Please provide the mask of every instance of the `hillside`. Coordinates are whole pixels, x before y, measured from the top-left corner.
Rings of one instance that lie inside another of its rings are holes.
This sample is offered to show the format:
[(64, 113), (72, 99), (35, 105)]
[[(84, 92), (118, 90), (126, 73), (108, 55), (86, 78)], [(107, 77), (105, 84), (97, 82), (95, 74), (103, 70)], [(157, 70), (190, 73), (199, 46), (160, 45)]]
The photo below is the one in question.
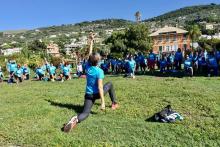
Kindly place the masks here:
[(194, 22), (200, 22), (204, 21), (209, 23), (213, 22), (220, 23), (220, 5), (212, 4), (208, 5), (203, 5), (186, 7), (176, 10), (172, 11), (156, 17), (149, 19), (143, 21), (151, 24), (153, 23), (159, 25), (163, 25), (167, 24), (174, 25), (178, 24), (179, 25), (184, 26), (189, 23)]
[[(104, 34), (103, 31), (111, 29), (123, 28), (133, 23), (133, 22), (127, 20), (119, 19), (106, 19), (104, 20), (88, 21), (80, 23), (74, 24), (64, 24), (60, 26), (54, 26), (39, 28), (32, 30), (20, 32), (12, 33), (16, 31), (10, 31), (10, 33), (6, 32), (2, 32), (0, 35), (0, 44), (13, 41), (20, 42), (30, 41), (34, 40), (39, 39), (55, 38), (64, 35), (74, 37), (81, 36), (85, 34), (88, 34), (88, 32), (93, 31), (97, 33)], [(104, 37), (106, 36), (101, 36)]]

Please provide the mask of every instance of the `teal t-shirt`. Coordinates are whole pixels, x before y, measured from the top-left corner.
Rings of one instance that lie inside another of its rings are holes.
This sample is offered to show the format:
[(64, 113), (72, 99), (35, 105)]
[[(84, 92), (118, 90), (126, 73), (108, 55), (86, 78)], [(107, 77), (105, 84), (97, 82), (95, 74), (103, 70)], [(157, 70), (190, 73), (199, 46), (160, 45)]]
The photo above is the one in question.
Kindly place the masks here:
[(136, 63), (135, 60), (130, 60), (128, 61), (130, 70), (133, 71), (135, 70)]
[(87, 81), (86, 90), (86, 94), (95, 94), (99, 93), (98, 84), (98, 80), (100, 79), (104, 79), (104, 73), (102, 69), (96, 66), (91, 66), (87, 68)]
[(17, 64), (16, 63), (12, 63), (11, 65), (10, 63), (10, 72), (14, 72), (17, 71)]
[(68, 75), (70, 74), (70, 70), (68, 66), (64, 66), (63, 69), (63, 74), (67, 76)]
[(49, 70), (50, 75), (52, 75), (56, 73), (56, 67), (55, 66), (51, 66), (50, 65)]
[(27, 67), (23, 67), (22, 70), (23, 68), (23, 73), (26, 74), (30, 74), (30, 69)]
[(39, 75), (44, 75), (45, 73), (45, 71), (41, 68), (37, 68), (36, 70), (36, 74)]
[(17, 69), (17, 71), (15, 73), (15, 74), (17, 77), (21, 77), (23, 75), (23, 71), (22, 68), (21, 68)]

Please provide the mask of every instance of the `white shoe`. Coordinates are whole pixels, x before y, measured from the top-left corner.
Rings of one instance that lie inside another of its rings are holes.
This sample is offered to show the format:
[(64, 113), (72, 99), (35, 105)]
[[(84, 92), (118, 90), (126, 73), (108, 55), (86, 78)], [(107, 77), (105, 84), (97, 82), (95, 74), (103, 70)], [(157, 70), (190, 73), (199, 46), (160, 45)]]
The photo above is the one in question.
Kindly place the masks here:
[(78, 121), (77, 116), (73, 116), (75, 117), (72, 117), (70, 121), (64, 126), (64, 132), (68, 133), (69, 132), (74, 128), (76, 127)]

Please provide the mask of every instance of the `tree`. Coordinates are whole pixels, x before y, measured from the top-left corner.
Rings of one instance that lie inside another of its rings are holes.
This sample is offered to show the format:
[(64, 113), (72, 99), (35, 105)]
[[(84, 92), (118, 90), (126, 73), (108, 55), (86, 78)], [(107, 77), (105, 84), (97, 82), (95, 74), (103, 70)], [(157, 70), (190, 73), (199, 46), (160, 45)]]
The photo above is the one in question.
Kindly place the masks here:
[(151, 39), (149, 36), (149, 34), (148, 27), (144, 24), (137, 24), (131, 26), (127, 29), (125, 31), (119, 32), (114, 32), (109, 38), (105, 40), (105, 43), (109, 45), (110, 47), (111, 53), (124, 55), (128, 53), (140, 52), (144, 52), (149, 50), (152, 48), (152, 44)]
[(201, 34), (201, 31), (198, 25), (194, 24), (192, 26), (191, 24), (188, 28), (188, 31), (189, 35), (192, 40), (192, 48), (194, 51), (193, 44), (197, 39), (198, 39)]
[(128, 28), (125, 33), (126, 40), (126, 42), (127, 40), (126, 45), (128, 48), (132, 48), (139, 52), (144, 52), (151, 49), (152, 48), (152, 44), (151, 39), (149, 35), (149, 31), (147, 26), (144, 24), (136, 24), (138, 25), (133, 25)]
[(127, 51), (127, 48), (125, 44), (126, 40), (125, 42), (126, 37), (125, 39), (125, 33), (123, 32), (114, 32), (110, 37), (105, 40), (105, 42), (110, 48), (111, 53), (115, 55), (117, 54), (117, 56), (123, 56), (123, 53), (124, 55)]
[(29, 43), (28, 45), (28, 49), (36, 52), (40, 52), (45, 51), (45, 50), (47, 47), (45, 43), (41, 41), (37, 40), (33, 40), (35, 41)]

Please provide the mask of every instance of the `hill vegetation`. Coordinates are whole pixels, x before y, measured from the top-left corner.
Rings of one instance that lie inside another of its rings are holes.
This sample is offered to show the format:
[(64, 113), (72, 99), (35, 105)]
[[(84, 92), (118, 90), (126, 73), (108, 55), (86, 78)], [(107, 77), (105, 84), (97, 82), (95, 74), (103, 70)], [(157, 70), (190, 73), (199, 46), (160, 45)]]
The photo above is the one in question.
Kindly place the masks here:
[(220, 5), (215, 4), (212, 4), (208, 5), (202, 5), (186, 7), (176, 10), (172, 11), (156, 17), (145, 20), (145, 22), (151, 23), (149, 24), (155, 23), (159, 25), (165, 25), (165, 24), (185, 26), (193, 22), (200, 22), (204, 21), (208, 23), (220, 23)]

